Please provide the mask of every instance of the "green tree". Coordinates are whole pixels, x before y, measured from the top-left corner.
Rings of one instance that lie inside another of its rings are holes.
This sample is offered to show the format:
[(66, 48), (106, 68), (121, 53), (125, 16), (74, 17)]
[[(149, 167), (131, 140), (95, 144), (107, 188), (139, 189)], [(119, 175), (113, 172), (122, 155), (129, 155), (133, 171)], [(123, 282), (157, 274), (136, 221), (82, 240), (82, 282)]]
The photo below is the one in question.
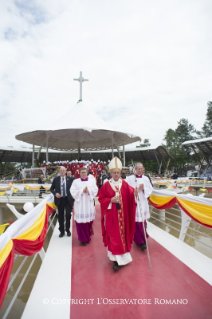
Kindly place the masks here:
[(182, 148), (178, 135), (175, 130), (174, 130), (170, 128), (170, 129), (167, 130), (165, 135), (164, 138), (165, 142), (166, 142), (164, 146), (165, 146), (169, 153), (176, 159), (171, 161), (171, 165), (178, 166), (184, 165), (186, 162), (186, 155), (183, 149)]
[(174, 129), (173, 131), (173, 129), (171, 129), (171, 128), (166, 131), (163, 141), (164, 140), (166, 141), (166, 145), (165, 145), (167, 149), (170, 153), (172, 155), (176, 156), (176, 153), (179, 147), (178, 135), (177, 134)]
[(182, 118), (178, 123), (178, 125), (175, 131), (176, 132), (178, 136), (178, 140), (181, 144), (186, 141), (195, 139), (197, 137), (195, 136), (194, 138), (194, 133), (196, 133), (196, 131), (193, 125), (189, 123), (187, 119)]
[(193, 149), (189, 146), (182, 146), (182, 143), (186, 141), (195, 139), (196, 138), (195, 133), (196, 135), (196, 131), (193, 125), (189, 123), (190, 122), (186, 119), (183, 118), (178, 121), (178, 125), (176, 129), (174, 130), (170, 128), (166, 132), (164, 139), (166, 143), (164, 146), (166, 147), (169, 152), (175, 159), (171, 164), (175, 166), (181, 167), (192, 159)]
[(143, 143), (138, 146), (135, 147), (139, 148), (142, 147), (146, 147), (151, 146), (150, 141), (149, 139), (144, 139)]
[(202, 137), (212, 137), (212, 103), (210, 100), (207, 104), (208, 108), (207, 107), (206, 119), (202, 128)]

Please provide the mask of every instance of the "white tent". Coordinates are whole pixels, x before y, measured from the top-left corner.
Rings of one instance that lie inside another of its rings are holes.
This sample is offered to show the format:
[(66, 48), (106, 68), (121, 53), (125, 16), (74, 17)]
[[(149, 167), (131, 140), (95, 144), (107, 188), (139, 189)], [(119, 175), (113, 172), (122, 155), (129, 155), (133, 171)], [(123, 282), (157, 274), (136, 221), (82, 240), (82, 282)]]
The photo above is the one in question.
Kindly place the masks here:
[(141, 141), (140, 137), (127, 133), (125, 133), (114, 130), (97, 115), (87, 106), (82, 102), (78, 103), (46, 130), (39, 130), (20, 134), (16, 136), (16, 139), (25, 142), (47, 148), (47, 162), (48, 160), (48, 148), (64, 151), (71, 151), (78, 150), (78, 156), (80, 156), (80, 149), (88, 150), (99, 150), (112, 149), (112, 153), (114, 148), (118, 148), (137, 141)]

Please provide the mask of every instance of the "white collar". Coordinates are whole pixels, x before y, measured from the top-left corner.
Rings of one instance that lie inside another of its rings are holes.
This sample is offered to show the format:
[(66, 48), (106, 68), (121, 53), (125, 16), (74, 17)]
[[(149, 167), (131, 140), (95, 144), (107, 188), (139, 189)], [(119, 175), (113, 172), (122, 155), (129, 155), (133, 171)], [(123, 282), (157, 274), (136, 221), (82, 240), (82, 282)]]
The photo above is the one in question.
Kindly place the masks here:
[(118, 181), (114, 181), (113, 179), (110, 179), (109, 182), (112, 188), (116, 193), (117, 191), (116, 189), (115, 186), (119, 186), (118, 187), (120, 191), (122, 184), (122, 180), (120, 177)]

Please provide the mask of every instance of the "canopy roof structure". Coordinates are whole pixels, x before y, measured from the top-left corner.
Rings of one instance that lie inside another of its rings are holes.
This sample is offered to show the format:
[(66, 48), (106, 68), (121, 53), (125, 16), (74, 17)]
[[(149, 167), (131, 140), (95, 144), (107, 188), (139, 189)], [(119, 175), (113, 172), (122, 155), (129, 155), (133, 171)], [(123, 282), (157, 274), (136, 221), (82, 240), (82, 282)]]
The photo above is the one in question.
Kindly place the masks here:
[(87, 106), (82, 102), (78, 103), (72, 108), (47, 130), (39, 130), (20, 134), (16, 136), (16, 139), (27, 143), (56, 150), (67, 151), (73, 151), (83, 149), (89, 151), (111, 149), (116, 148), (142, 140), (140, 137), (127, 133), (121, 132), (114, 130)]
[[(209, 138), (205, 138), (193, 140), (187, 141), (181, 144), (184, 146), (191, 146), (193, 150), (196, 155), (199, 162), (200, 166), (201, 167), (204, 160), (206, 161), (209, 166), (210, 164), (210, 163), (212, 155), (212, 137), (207, 137)], [(200, 159), (198, 156), (197, 149), (202, 153), (204, 157), (202, 161)]]
[[(127, 162), (143, 162), (151, 160), (157, 160), (159, 169), (163, 161), (165, 165), (168, 169), (168, 162), (173, 158), (168, 152), (165, 147), (161, 146), (153, 148), (154, 147), (144, 148), (133, 148), (125, 150), (125, 157)], [(9, 147), (0, 147), (0, 162), (16, 162), (23, 163), (28, 162), (28, 163), (32, 162), (33, 150), (28, 148), (13, 149)], [(80, 155), (82, 160), (90, 160), (92, 159), (96, 161), (105, 161), (112, 158), (111, 151), (109, 150), (105, 150), (103, 151), (82, 151)], [(69, 152), (50, 150), (49, 153), (49, 161), (53, 163), (53, 162), (58, 161), (69, 161), (76, 160), (78, 155), (77, 151), (73, 151)], [(42, 150), (39, 154), (39, 159), (42, 163), (46, 158), (46, 151)], [(124, 152), (120, 150), (114, 152), (114, 156), (122, 158), (124, 157)], [(37, 148), (36, 153), (40, 152)]]
[(187, 141), (183, 143), (181, 144), (185, 146), (188, 145), (195, 145), (203, 154), (212, 155), (212, 137), (207, 137), (209, 138), (205, 138), (193, 140)]

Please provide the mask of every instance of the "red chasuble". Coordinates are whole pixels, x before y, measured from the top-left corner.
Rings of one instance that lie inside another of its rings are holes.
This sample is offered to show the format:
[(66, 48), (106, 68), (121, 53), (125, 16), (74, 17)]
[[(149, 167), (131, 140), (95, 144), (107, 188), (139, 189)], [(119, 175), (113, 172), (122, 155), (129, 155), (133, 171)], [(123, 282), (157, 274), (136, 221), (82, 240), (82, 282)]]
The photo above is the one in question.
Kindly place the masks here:
[(121, 255), (131, 251), (131, 245), (133, 241), (135, 230), (135, 220), (136, 206), (134, 194), (134, 189), (129, 185), (122, 178), (122, 185), (119, 193), (120, 203), (120, 208), (121, 209), (117, 210), (116, 203), (112, 203), (112, 208), (108, 210), (111, 198), (115, 196), (115, 192), (111, 186), (109, 181), (105, 183), (102, 187), (100, 191), (99, 197), (99, 201), (101, 206), (101, 221), (103, 241), (105, 246), (107, 246), (109, 251), (114, 255)]

